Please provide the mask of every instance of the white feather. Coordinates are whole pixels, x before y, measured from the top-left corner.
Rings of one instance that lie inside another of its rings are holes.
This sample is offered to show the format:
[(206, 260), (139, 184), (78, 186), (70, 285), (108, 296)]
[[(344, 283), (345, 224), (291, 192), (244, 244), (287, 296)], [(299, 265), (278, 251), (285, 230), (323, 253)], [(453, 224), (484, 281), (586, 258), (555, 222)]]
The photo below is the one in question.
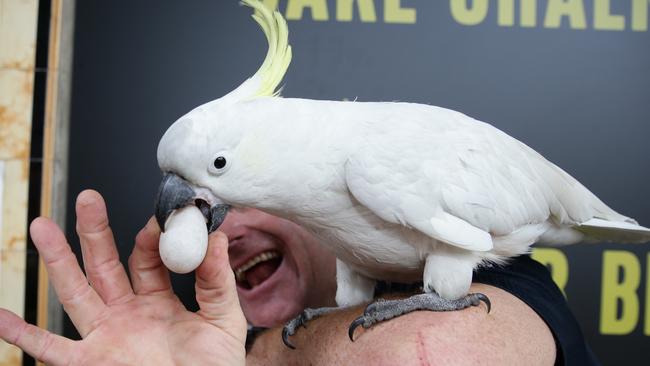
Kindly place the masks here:
[[(227, 203), (258, 208), (300, 223), (327, 244), (353, 275), (340, 275), (338, 301), (353, 303), (367, 298), (368, 282), (353, 280), (423, 281), (447, 299), (462, 296), (471, 281), (471, 271), (481, 264), (504, 261), (509, 257), (528, 252), (531, 245), (539, 241), (567, 244), (594, 237), (612, 240), (647, 241), (649, 229), (638, 226), (632, 220), (613, 211), (575, 179), (522, 143), (489, 125), (448, 109), (417, 104), (340, 102), (282, 98), (257, 98), (251, 100), (222, 104), (217, 100), (188, 114), (177, 123), (188, 127), (172, 126), (159, 145), (159, 162), (163, 170), (175, 171), (196, 185), (208, 188), (217, 197)], [(233, 160), (229, 171), (219, 176), (210, 175), (209, 168), (215, 152), (228, 150)]]
[[(559, 245), (574, 243), (583, 239), (643, 242), (650, 240), (650, 230), (612, 210), (575, 179), (522, 143), (491, 126), (454, 111), (420, 104), (339, 102), (254, 96), (275, 94), (291, 57), (286, 24), (280, 15), (267, 10), (259, 0), (243, 0), (259, 12), (255, 17), (269, 40), (269, 52), (259, 72), (228, 95), (193, 110), (173, 125), (162, 138), (157, 152), (161, 170), (175, 172), (197, 186), (208, 188), (219, 200), (236, 205), (254, 207), (296, 221), (310, 230), (337, 254), (338, 282), (337, 303), (349, 305), (370, 300), (375, 279), (404, 282), (422, 280), (427, 291), (436, 291), (445, 298), (456, 298), (465, 294), (471, 284), (472, 270), (481, 264), (504, 261), (509, 257), (526, 253), (535, 241)], [(218, 177), (210, 172), (214, 156), (222, 153), (228, 155), (231, 167)]]

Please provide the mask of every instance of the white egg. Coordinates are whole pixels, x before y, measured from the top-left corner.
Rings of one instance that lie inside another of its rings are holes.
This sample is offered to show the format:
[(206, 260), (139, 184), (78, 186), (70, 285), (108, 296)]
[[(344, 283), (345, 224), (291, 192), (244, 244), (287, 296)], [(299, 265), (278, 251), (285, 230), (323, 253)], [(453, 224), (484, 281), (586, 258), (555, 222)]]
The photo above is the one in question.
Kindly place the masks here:
[(187, 273), (192, 271), (198, 267), (202, 262), (207, 252), (208, 240), (208, 233), (205, 219), (200, 210), (195, 206), (188, 206), (174, 210), (165, 223), (165, 231), (160, 235), (159, 250), (161, 258), (166, 267), (170, 270), (177, 273)]

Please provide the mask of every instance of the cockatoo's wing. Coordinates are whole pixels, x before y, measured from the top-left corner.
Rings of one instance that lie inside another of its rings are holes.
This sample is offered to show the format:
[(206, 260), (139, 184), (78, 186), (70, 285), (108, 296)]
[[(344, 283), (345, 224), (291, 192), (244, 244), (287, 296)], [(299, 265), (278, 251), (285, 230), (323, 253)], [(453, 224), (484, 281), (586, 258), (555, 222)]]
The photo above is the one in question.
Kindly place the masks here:
[[(436, 239), (461, 248), (479, 251), (491, 250), (493, 239), (519, 233), (532, 225), (541, 225), (550, 222), (559, 227), (572, 227), (597, 217), (607, 221), (634, 222), (616, 213), (604, 204), (575, 179), (522, 143), (489, 125), (449, 110), (433, 108), (431, 112), (418, 115), (409, 121), (393, 121), (395, 128), (365, 137), (359, 149), (349, 157), (346, 167), (346, 179), (350, 192), (358, 201), (384, 220), (414, 228)], [(521, 243), (529, 246), (533, 242)]]
[(491, 236), (485, 231), (449, 211), (440, 200), (440, 189), (430, 179), (416, 172), (417, 163), (408, 160), (417, 158), (416, 152), (397, 155), (398, 161), (384, 155), (387, 151), (381, 148), (381, 144), (373, 144), (369, 143), (361, 148), (346, 164), (346, 180), (350, 191), (357, 200), (375, 214), (386, 221), (413, 228), (433, 238), (467, 250), (487, 251), (493, 248)]

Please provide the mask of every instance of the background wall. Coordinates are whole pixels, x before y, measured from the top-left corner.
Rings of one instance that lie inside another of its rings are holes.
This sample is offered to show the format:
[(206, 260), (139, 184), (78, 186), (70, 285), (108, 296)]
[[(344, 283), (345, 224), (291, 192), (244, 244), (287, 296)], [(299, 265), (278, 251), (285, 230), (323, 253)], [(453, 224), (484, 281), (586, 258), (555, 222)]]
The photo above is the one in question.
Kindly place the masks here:
[[(649, 0), (479, 0), (471, 1), (361, 0), (357, 1), (287, 0), (272, 1), (288, 19), (294, 58), (285, 81), (284, 96), (359, 101), (410, 101), (449, 107), (492, 124), (528, 144), (581, 181), (610, 206), (650, 227), (650, 153), (647, 141), (650, 134), (650, 33), (648, 29)], [(135, 234), (149, 218), (160, 176), (156, 161), (156, 145), (166, 128), (176, 119), (196, 106), (225, 94), (255, 72), (266, 52), (265, 40), (247, 10), (234, 1), (87, 1), (77, 3), (70, 144), (68, 234), (74, 239), (73, 197), (84, 188), (95, 188), (105, 195), (124, 261), (128, 257)], [(536, 252), (537, 258), (549, 264), (594, 349), (604, 364), (645, 365), (650, 331), (650, 245), (602, 244)], [(192, 307), (191, 276), (176, 276), (174, 285)]]
[[(38, 216), (47, 216), (63, 227), (67, 183), (68, 116), (74, 12), (74, 0), (0, 0), (0, 306), (23, 316), (26, 321), (60, 334), (63, 328), (63, 311), (53, 290), (48, 293), (48, 278), (34, 245), (27, 235), (28, 223)], [(34, 359), (0, 340), (0, 366), (35, 365)]]
[[(38, 0), (17, 1), (0, 0), (0, 307), (8, 309), (20, 315), (24, 315), (26, 275), (27, 242), (26, 238), (28, 203), (28, 190), (30, 171), (30, 148), (32, 125), (32, 98), (36, 73), (35, 62)], [(22, 354), (19, 349), (0, 341), (0, 365), (19, 365), (22, 361)]]

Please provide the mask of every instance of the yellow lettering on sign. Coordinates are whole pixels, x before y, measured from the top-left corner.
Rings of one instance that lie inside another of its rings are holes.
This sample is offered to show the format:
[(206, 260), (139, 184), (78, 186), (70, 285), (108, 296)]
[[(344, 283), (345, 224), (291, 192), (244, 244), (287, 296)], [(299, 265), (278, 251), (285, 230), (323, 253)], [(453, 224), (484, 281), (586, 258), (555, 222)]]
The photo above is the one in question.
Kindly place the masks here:
[(643, 328), (643, 334), (650, 336), (650, 253), (648, 253), (648, 257), (645, 263), (645, 321), (645, 325)]
[(569, 275), (569, 267), (567, 257), (561, 250), (552, 248), (536, 248), (532, 250), (531, 258), (539, 262), (549, 268), (553, 280), (560, 289), (566, 296), (565, 289)]
[(611, 14), (611, 7), (610, 0), (595, 0), (594, 5), (594, 28), (602, 30), (625, 30), (625, 20), (624, 16), (620, 15), (615, 15)]
[(286, 13), (286, 20), (298, 20), (302, 19), (303, 12), (306, 7), (311, 8), (312, 19), (318, 21), (327, 21), (329, 18), (327, 5), (326, 0), (289, 0), (288, 3)]
[(520, 8), (521, 20), (520, 22), (522, 27), (536, 27), (537, 5), (537, 0), (520, 0)]
[(632, 15), (631, 26), (632, 30), (637, 31), (648, 31), (648, 11), (650, 0), (633, 0), (632, 7)]
[(547, 6), (544, 24), (545, 28), (559, 28), (560, 26), (562, 17), (566, 16), (569, 20), (570, 27), (576, 29), (586, 29), (586, 18), (584, 8), (583, 0), (549, 0)]
[(353, 17), (353, 5), (356, 1), (358, 7), (359, 17), (362, 22), (376, 22), (377, 20), (375, 8), (373, 0), (337, 0), (336, 17), (337, 21), (352, 21)]
[(502, 26), (514, 26), (514, 0), (499, 0), (498, 5), (498, 24)]
[[(600, 330), (601, 334), (618, 335), (630, 334), (636, 326), (639, 316), (639, 300), (636, 292), (640, 283), (640, 264), (638, 258), (631, 252), (616, 250), (605, 250), (603, 254), (601, 299)], [(621, 305), (620, 318), (617, 313), (619, 300)], [(619, 271), (623, 271), (623, 279), (619, 282)]]
[(276, 10), (278, 6), (279, 0), (264, 0), (262, 1), (267, 8), (272, 10)]
[[(536, 20), (537, 0), (519, 0), (520, 14), (520, 25), (523, 27), (534, 27), (536, 24)], [(515, 23), (515, 0), (499, 0), (498, 5), (498, 14), (497, 21), (499, 26), (513, 26)]]
[(397, 23), (412, 24), (416, 23), (416, 10), (413, 8), (403, 8), (401, 4), (401, 0), (384, 0), (384, 21), (387, 23)]
[(463, 25), (476, 25), (481, 23), (486, 17), (488, 9), (488, 0), (470, 0), (472, 6), (468, 7), (468, 2), (465, 0), (450, 0), (451, 12), (453, 18), (459, 23)]

